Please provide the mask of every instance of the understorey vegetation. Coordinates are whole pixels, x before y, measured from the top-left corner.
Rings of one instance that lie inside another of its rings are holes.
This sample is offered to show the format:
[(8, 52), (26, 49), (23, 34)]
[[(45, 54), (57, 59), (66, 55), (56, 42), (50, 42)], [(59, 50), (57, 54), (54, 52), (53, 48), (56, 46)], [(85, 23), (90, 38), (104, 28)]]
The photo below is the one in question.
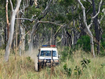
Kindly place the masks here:
[[(5, 62), (2, 56), (4, 55), (4, 50), (3, 50), (1, 51), (0, 52), (0, 78), (3, 79), (12, 79), (16, 78), (21, 79), (30, 79), (28, 78), (33, 79), (37, 78), (40, 79), (40, 78), (47, 79), (45, 78), (51, 79), (49, 78), (58, 79), (65, 79), (63, 78), (68, 79), (68, 78), (73, 79), (85, 79), (90, 78), (94, 79), (92, 78), (98, 79), (96, 78), (103, 79), (105, 78), (105, 70), (104, 72), (105, 66), (105, 62), (103, 61), (105, 61), (104, 57), (98, 57), (94, 58), (89, 54), (82, 50), (78, 50), (72, 51), (72, 55), (71, 53), (69, 57), (69, 55), (64, 55), (67, 57), (65, 58), (61, 56), (65, 54), (60, 53), (60, 64), (58, 66), (54, 67), (53, 68), (53, 72), (50, 67), (45, 67), (39, 70), (41, 71), (37, 72), (36, 72), (34, 68), (34, 60), (31, 56), (24, 54), (24, 55), (20, 57), (19, 55), (14, 56), (14, 54), (10, 54), (10, 59), (8, 63)], [(67, 49), (63, 49), (63, 53), (65, 51), (70, 51)], [(31, 54), (34, 55), (34, 54), (35, 53)], [(64, 58), (64, 60), (61, 59)]]

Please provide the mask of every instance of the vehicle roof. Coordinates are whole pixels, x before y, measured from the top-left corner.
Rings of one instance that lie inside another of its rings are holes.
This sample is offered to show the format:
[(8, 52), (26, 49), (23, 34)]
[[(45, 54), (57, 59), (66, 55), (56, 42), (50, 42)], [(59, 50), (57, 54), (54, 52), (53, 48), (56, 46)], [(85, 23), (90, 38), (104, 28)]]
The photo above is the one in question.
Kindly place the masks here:
[(40, 48), (40, 50), (53, 50), (57, 51), (57, 48), (47, 47), (43, 47), (45, 48)]

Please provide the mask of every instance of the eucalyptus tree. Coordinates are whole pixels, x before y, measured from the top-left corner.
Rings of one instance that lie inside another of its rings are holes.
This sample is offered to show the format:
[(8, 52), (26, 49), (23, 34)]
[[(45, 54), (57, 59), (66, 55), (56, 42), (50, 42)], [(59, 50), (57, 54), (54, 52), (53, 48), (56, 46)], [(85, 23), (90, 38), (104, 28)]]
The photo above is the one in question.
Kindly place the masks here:
[[(65, 34), (66, 32), (69, 37), (71, 41), (71, 45), (74, 46), (76, 44), (77, 40), (80, 35), (78, 29), (79, 23), (78, 25), (79, 20), (78, 22), (79, 18), (78, 17), (79, 15), (77, 1), (75, 0), (66, 0), (68, 1), (63, 0), (59, 0), (61, 7), (63, 4), (65, 13), (64, 20), (66, 19), (66, 22), (65, 22), (68, 26), (67, 28), (66, 26), (66, 30)], [(66, 18), (65, 19), (65, 17), (66, 17)]]
[(31, 41), (30, 39), (29, 50), (32, 51), (33, 49), (33, 40), (34, 34), (36, 30), (40, 20), (44, 18), (48, 12), (48, 10), (51, 4), (52, 0), (50, 0), (48, 4), (43, 6), (45, 7), (45, 9), (41, 11), (41, 12), (38, 17), (36, 17), (34, 21), (35, 21), (35, 23), (32, 28), (31, 35), (30, 33), (30, 37)]
[[(95, 20), (98, 15), (99, 15), (101, 6), (102, 5), (102, 1), (100, 1), (100, 3), (98, 7), (97, 7), (98, 9), (97, 13), (93, 13), (95, 11), (92, 12), (92, 1), (90, 0), (85, 0), (81, 1), (79, 0), (78, 2), (81, 2), (80, 6), (81, 4), (81, 9), (78, 4), (77, 1), (67, 0), (68, 1), (60, 0), (59, 0), (61, 4), (62, 4), (67, 8), (65, 9), (67, 14), (65, 15), (67, 15), (69, 20), (70, 20), (69, 23), (70, 21), (73, 22), (74, 26), (78, 28), (81, 28), (82, 25), (82, 30), (80, 31), (84, 31), (83, 30), (88, 34), (91, 39), (91, 51), (93, 54), (95, 58), (94, 47), (94, 42), (92, 41), (95, 40), (96, 44), (98, 42), (94, 39), (93, 38), (93, 35), (90, 28), (92, 26), (94, 21), (93, 21), (95, 17)], [(94, 9), (94, 4), (93, 6), (93, 11)], [(81, 19), (82, 17), (83, 15), (83, 20)], [(98, 21), (100, 19), (97, 19), (97, 23)], [(73, 4), (77, 4), (76, 6)], [(83, 14), (82, 16), (82, 12), (83, 10)], [(96, 36), (98, 37), (101, 35)], [(93, 14), (93, 18), (92, 15), (92, 13)], [(75, 24), (76, 22), (77, 24), (78, 25)], [(73, 9), (74, 6), (74, 11)], [(94, 29), (93, 32), (94, 34)], [(75, 13), (75, 17), (74, 15)], [(81, 21), (81, 25), (80, 23)], [(89, 23), (90, 21), (90, 25)], [(89, 25), (89, 29), (88, 27)], [(69, 8), (70, 7), (72, 8)], [(67, 12), (68, 11), (70, 12)], [(82, 23), (83, 22), (85, 23)], [(81, 27), (78, 27), (79, 26)]]
[(29, 43), (30, 41), (29, 46), (29, 50), (31, 51), (33, 47), (33, 39), (35, 36), (36, 30), (40, 28), (38, 27), (39, 23), (43, 23), (40, 21), (45, 18), (45, 17), (48, 13), (49, 12), (49, 8), (52, 4), (51, 5), (52, 1), (52, 0), (49, 1), (49, 0), (48, 1), (48, 2), (40, 0), (37, 2), (38, 4), (37, 6), (35, 1), (36, 1), (38, 0), (34, 0), (34, 3), (36, 4), (34, 4), (30, 2), (31, 4), (31, 6), (26, 7), (24, 11), (23, 8), (21, 11), (20, 9), (20, 14), (22, 11), (23, 17), (17, 18), (15, 19), (19, 19), (24, 21), (21, 23), (24, 25), (26, 30), (29, 34), (30, 36), (30, 38)]
[[(94, 22), (93, 20), (95, 27), (95, 37), (97, 41), (96, 43), (97, 45), (97, 54), (101, 53), (100, 52), (100, 46), (101, 34), (101, 28), (98, 21), (98, 15), (95, 19), (94, 17)], [(92, 0), (93, 12), (93, 16), (97, 15), (96, 14), (97, 7), (96, 6), (96, 1), (94, 0)], [(98, 3), (98, 2), (97, 1), (97, 3)]]
[(90, 27), (91, 27), (93, 23), (93, 19), (97, 17), (100, 12), (101, 4), (102, 4), (102, 0), (100, 1), (99, 8), (98, 12), (91, 18), (91, 22), (88, 26), (86, 16), (86, 12), (85, 8), (83, 4), (80, 0), (78, 0), (79, 3), (82, 9), (83, 13), (83, 21), (85, 25), (90, 38), (91, 46), (91, 51), (94, 57), (95, 57), (94, 47), (93, 36), (92, 31), (91, 33)]
[(8, 61), (9, 56), (12, 42), (13, 38), (14, 30), (15, 18), (20, 6), (21, 2), (21, 0), (17, 0), (17, 4), (15, 9), (14, 9), (12, 1), (10, 0), (11, 8), (12, 12), (10, 26), (10, 30), (8, 42), (6, 47), (5, 56), (5, 60)]

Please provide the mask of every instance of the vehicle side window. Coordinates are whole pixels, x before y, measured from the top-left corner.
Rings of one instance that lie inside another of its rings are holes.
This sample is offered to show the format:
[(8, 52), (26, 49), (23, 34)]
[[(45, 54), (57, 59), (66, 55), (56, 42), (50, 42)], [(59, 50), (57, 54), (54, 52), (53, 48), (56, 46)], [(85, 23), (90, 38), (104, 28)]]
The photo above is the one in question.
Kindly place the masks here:
[(53, 56), (56, 57), (57, 56), (56, 51), (53, 51)]
[(41, 52), (40, 56), (44, 56), (44, 51), (41, 51)]

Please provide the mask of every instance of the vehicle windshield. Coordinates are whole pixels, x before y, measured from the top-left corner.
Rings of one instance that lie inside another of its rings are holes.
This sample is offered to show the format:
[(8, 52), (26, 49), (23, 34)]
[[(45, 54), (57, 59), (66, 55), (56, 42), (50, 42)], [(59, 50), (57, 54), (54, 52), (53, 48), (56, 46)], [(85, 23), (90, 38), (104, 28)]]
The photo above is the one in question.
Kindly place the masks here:
[[(51, 51), (41, 51), (40, 56), (51, 56)], [(57, 56), (56, 51), (52, 51), (53, 55), (53, 57), (56, 57)]]

